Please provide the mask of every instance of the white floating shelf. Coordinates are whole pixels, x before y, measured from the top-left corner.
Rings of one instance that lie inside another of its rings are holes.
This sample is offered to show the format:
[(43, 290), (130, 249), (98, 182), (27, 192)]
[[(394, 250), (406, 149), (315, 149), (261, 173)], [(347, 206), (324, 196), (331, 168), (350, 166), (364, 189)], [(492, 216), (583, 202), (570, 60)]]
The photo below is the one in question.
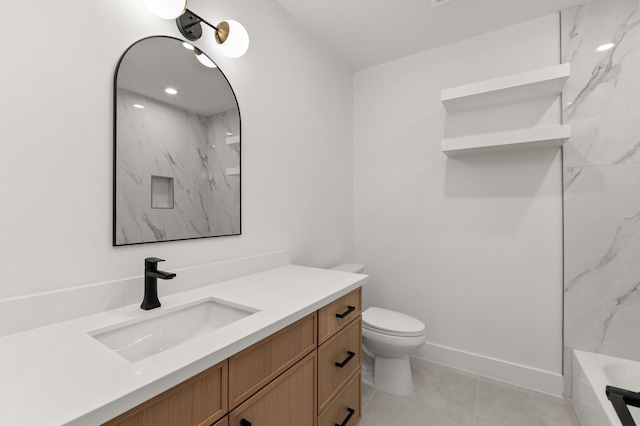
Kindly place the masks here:
[(516, 102), (534, 98), (560, 94), (564, 85), (570, 74), (570, 63), (553, 66), (498, 78), (442, 90), (441, 95), (441, 100), (448, 112), (455, 112)]
[(236, 167), (232, 168), (227, 168), (226, 171), (226, 175), (229, 176), (236, 176), (240, 175), (240, 167)]
[(441, 151), (450, 157), (478, 153), (529, 148), (558, 147), (562, 146), (565, 140), (571, 136), (571, 125), (560, 125), (556, 126), (546, 126), (520, 130), (484, 134), (465, 137), (451, 138), (443, 139), (441, 143)]
[(227, 145), (231, 145), (240, 143), (240, 137), (238, 134), (237, 136), (233, 136), (229, 137), (226, 138), (226, 143)]

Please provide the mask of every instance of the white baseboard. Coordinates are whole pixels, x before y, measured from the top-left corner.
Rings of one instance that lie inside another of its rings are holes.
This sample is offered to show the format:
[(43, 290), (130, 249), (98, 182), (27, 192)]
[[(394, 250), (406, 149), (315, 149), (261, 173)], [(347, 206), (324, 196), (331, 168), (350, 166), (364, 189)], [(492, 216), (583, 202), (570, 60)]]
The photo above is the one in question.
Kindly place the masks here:
[(504, 382), (551, 395), (561, 397), (563, 393), (563, 378), (561, 374), (542, 370), (469, 352), (459, 350), (427, 342), (424, 346), (414, 353), (413, 356), (428, 361)]
[[(76, 318), (141, 302), (144, 291), (144, 279), (142, 275), (124, 279), (90, 284), (0, 300), (0, 337)], [(224, 281), (290, 264), (291, 260), (290, 252), (286, 250), (234, 259), (173, 270), (181, 279), (169, 281), (158, 287), (158, 292), (160, 297)]]

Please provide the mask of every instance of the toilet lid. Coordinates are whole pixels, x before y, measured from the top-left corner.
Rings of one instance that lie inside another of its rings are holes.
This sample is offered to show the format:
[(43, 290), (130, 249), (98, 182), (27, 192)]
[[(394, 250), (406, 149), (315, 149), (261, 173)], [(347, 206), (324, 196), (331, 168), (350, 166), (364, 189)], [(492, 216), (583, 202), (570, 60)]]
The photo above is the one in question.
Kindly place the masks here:
[(424, 334), (425, 326), (422, 322), (408, 315), (386, 309), (374, 307), (370, 307), (362, 313), (362, 320), (364, 328), (384, 334), (399, 336), (419, 336)]

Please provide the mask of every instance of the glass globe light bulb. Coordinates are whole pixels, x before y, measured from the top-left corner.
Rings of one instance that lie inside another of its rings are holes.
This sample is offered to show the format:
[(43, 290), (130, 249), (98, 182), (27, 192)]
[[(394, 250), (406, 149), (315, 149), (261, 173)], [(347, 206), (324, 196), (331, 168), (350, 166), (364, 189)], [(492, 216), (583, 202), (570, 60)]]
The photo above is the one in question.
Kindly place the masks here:
[(144, 0), (146, 7), (153, 13), (157, 16), (164, 19), (174, 19), (182, 15), (186, 10), (187, 0)]
[(232, 20), (227, 20), (218, 25), (222, 27), (224, 23), (228, 24), (228, 34), (226, 35), (226, 39), (222, 40), (223, 41), (218, 40), (219, 46), (223, 54), (231, 58), (238, 58), (242, 56), (247, 52), (249, 45), (249, 36), (247, 31), (239, 22)]

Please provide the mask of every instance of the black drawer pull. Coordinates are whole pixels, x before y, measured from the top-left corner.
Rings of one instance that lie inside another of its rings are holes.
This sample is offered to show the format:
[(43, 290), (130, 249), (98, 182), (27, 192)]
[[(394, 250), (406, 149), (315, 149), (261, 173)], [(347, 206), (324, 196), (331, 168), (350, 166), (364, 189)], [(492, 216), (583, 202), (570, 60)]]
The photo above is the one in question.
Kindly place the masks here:
[(342, 423), (341, 424), (337, 424), (336, 422), (335, 426), (346, 426), (350, 419), (353, 415), (355, 412), (355, 410), (351, 408), (347, 408), (347, 410), (349, 413)]
[(241, 418), (240, 425), (243, 426), (252, 426), (252, 423), (249, 421), (243, 418), (242, 420)]
[(336, 317), (341, 319), (344, 318), (352, 312), (355, 311), (356, 307), (354, 306), (348, 306), (348, 310), (341, 314), (336, 314)]
[(342, 362), (341, 363), (335, 362), (335, 366), (341, 368), (343, 368), (355, 355), (355, 353), (351, 351), (348, 351), (348, 357)]

